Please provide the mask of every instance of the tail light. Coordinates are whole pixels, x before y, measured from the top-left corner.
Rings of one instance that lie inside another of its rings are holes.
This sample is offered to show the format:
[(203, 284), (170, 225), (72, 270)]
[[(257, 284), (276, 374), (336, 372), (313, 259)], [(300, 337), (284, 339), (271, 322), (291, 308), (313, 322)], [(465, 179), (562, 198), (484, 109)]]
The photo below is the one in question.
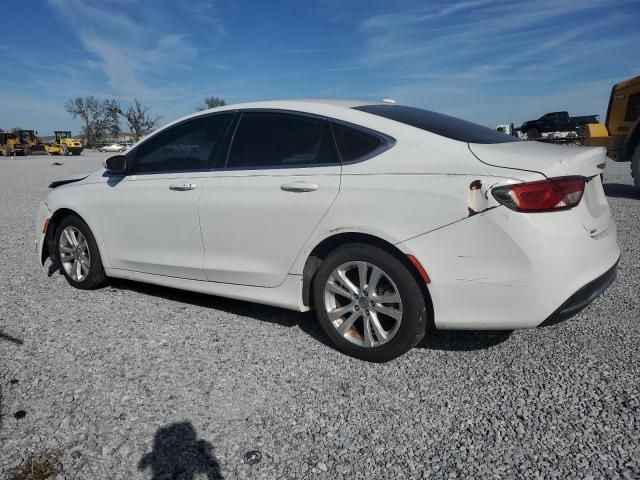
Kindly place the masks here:
[(570, 209), (578, 205), (583, 195), (587, 178), (579, 176), (568, 176), (551, 178), (546, 180), (497, 187), (492, 190), (493, 197), (500, 203), (515, 211), (526, 212), (545, 212)]

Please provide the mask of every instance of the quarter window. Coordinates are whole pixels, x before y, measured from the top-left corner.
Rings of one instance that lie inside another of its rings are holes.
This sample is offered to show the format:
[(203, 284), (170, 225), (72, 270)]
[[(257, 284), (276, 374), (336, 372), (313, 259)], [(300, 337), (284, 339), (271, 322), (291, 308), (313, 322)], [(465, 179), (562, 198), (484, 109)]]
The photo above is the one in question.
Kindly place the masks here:
[(366, 133), (362, 131), (339, 124), (334, 123), (332, 126), (336, 142), (343, 162), (348, 162), (357, 160), (367, 156), (381, 146), (382, 140), (375, 136)]
[(186, 171), (198, 171), (209, 170), (213, 168), (223, 139), (232, 114), (230, 113), (200, 117), (173, 126), (149, 139), (133, 151), (132, 165), (129, 173), (141, 174), (150, 173), (160, 173)]
[(235, 133), (227, 164), (227, 168), (261, 168), (307, 166), (339, 163), (326, 120), (322, 119), (298, 115), (264, 112), (244, 112)]

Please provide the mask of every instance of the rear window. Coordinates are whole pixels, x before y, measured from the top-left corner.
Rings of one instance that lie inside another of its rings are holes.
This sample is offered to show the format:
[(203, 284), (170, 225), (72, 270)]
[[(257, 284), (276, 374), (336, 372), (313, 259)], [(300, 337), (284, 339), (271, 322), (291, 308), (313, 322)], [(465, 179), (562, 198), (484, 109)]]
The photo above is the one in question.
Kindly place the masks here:
[(517, 138), (474, 123), (431, 111), (417, 108), (399, 105), (366, 105), (364, 106), (354, 107), (354, 109), (379, 116), (415, 127), (448, 138), (469, 143), (490, 144), (513, 142), (520, 141)]

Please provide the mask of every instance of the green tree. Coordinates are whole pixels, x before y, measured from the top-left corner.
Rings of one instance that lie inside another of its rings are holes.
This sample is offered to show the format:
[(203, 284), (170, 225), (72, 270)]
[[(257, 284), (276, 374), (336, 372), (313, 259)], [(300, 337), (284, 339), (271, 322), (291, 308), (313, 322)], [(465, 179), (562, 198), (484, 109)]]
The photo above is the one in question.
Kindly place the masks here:
[(219, 97), (213, 96), (211, 97), (206, 97), (204, 100), (205, 106), (201, 106), (197, 107), (197, 110), (200, 111), (207, 109), (214, 108), (222, 106), (225, 106), (226, 104), (225, 100)]
[(92, 145), (107, 133), (117, 136), (120, 130), (119, 115), (121, 111), (120, 106), (118, 101), (114, 99), (105, 99), (101, 101), (97, 100), (94, 96), (80, 97), (66, 101), (64, 106), (66, 111), (72, 115), (74, 119), (81, 118), (83, 125), (83, 134), (86, 145)]

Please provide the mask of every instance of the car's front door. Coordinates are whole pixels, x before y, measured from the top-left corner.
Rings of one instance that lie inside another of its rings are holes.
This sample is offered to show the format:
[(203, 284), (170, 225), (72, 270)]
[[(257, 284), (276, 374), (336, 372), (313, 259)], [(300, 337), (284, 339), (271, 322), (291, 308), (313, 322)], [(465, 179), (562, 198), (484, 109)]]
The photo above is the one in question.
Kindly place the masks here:
[(339, 159), (328, 123), (324, 118), (285, 113), (252, 111), (243, 113), (236, 128), (225, 168), (213, 173), (204, 185), (200, 203), (200, 219), (205, 251), (203, 267), (208, 280), (218, 282), (273, 287), (283, 282), (304, 244), (338, 195), (341, 169)]
[(173, 126), (155, 135), (127, 154), (130, 165), (127, 176), (109, 181), (101, 200), (101, 228), (111, 268), (190, 279), (207, 280), (202, 268), (203, 248), (198, 215), (198, 203), (206, 176), (211, 172), (233, 113), (197, 117)]

